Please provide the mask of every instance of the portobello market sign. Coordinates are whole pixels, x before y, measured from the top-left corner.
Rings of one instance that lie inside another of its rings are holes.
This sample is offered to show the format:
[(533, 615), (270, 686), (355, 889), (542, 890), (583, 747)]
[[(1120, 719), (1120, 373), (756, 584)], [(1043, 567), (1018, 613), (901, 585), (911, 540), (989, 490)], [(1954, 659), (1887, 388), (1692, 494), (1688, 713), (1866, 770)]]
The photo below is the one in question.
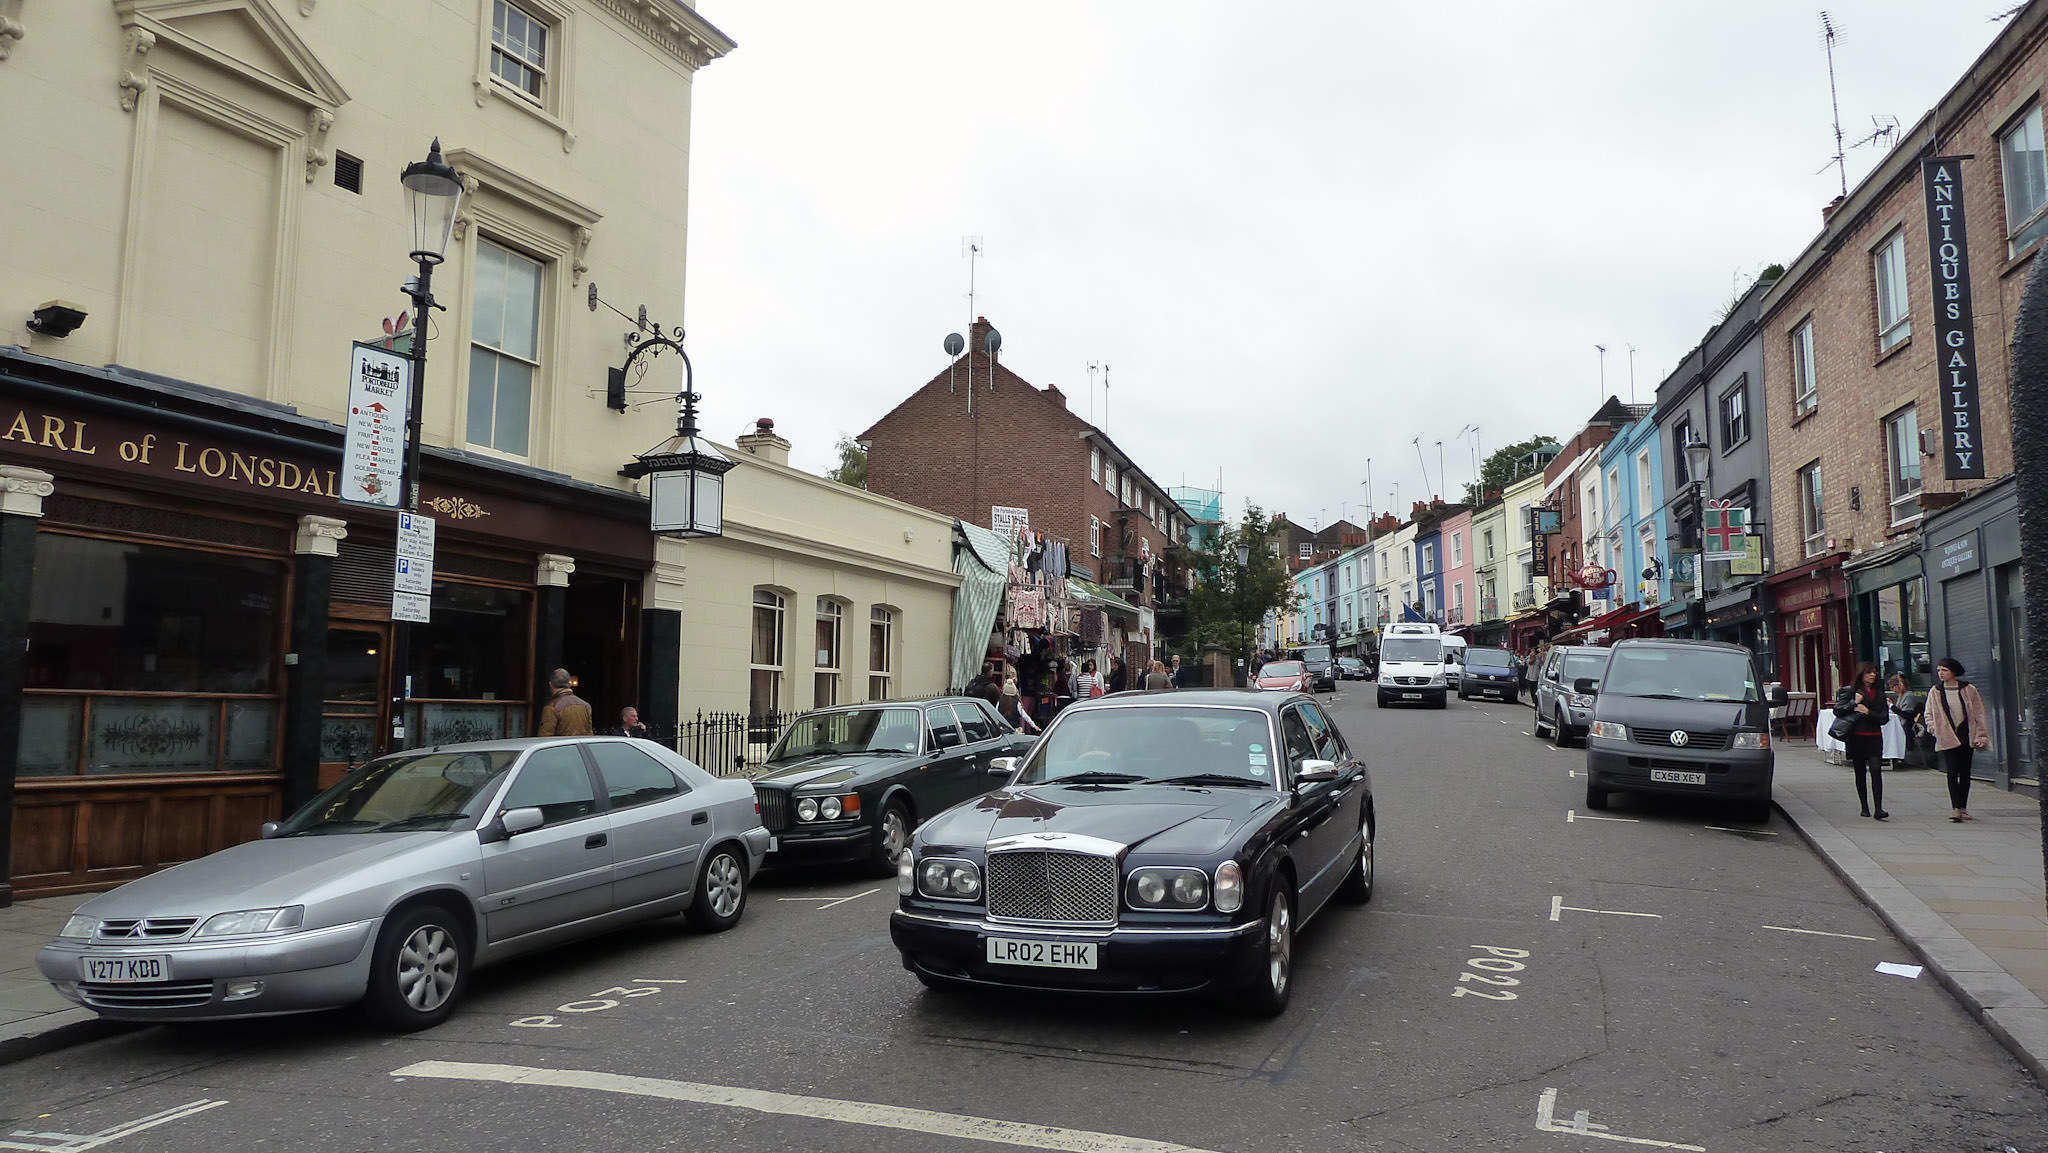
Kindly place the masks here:
[(270, 491), (338, 499), (338, 463), (334, 466), (239, 447), (227, 442), (161, 432), (117, 417), (97, 416), (81, 419), (22, 406), (0, 405), (0, 456), (18, 454), (77, 467), (91, 467), (234, 490)]

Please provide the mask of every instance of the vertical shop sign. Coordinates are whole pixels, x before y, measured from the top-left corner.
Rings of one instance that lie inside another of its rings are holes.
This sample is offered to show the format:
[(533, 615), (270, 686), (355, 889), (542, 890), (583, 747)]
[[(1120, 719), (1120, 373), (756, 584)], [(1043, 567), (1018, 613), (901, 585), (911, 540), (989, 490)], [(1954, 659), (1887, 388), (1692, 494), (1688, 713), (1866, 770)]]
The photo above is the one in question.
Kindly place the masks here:
[(1941, 397), (1944, 477), (1948, 479), (1980, 479), (1988, 475), (1984, 464), (1965, 215), (1960, 168), (1967, 155), (1926, 159), (1922, 164), (1935, 318), (1936, 360)]

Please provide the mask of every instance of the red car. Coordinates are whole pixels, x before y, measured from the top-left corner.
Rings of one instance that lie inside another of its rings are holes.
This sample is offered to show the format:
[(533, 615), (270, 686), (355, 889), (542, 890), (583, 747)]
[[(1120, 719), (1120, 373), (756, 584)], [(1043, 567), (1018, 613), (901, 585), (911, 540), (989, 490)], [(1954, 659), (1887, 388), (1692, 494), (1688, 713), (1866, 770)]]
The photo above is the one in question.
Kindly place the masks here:
[(1261, 690), (1312, 692), (1312, 675), (1301, 660), (1271, 661), (1261, 668), (1252, 683), (1252, 687)]

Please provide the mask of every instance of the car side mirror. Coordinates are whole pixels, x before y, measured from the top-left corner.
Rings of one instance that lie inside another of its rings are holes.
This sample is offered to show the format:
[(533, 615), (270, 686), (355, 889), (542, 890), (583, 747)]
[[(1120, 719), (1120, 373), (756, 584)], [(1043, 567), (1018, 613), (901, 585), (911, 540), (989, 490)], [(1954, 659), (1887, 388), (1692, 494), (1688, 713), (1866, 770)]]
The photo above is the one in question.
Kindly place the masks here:
[(260, 828), (260, 838), (269, 840), (277, 835), (282, 826), (281, 822), (273, 821), (263, 822)]
[(539, 807), (524, 807), (504, 811), (495, 824), (508, 838), (517, 834), (537, 828), (545, 823), (545, 816)]
[(1588, 677), (1579, 677), (1573, 683), (1573, 693), (1580, 695), (1592, 695), (1597, 692), (1598, 684), (1596, 679)]
[(1019, 763), (1019, 758), (1008, 756), (991, 758), (988, 771), (990, 775), (1006, 777), (1014, 773)]
[(1766, 702), (1771, 707), (1786, 707), (1789, 703), (1789, 696), (1786, 689), (1780, 684), (1774, 684), (1766, 690)]
[(1296, 785), (1335, 781), (1340, 773), (1335, 762), (1323, 759), (1309, 759), (1303, 761), (1296, 774), (1295, 781)]

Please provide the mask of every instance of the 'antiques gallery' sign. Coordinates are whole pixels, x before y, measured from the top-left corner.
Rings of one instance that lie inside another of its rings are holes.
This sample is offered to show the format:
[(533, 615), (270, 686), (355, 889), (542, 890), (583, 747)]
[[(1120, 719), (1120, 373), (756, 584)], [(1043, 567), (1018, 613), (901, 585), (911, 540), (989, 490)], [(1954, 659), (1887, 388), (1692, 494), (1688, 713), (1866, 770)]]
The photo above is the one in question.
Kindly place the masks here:
[(1938, 387), (1942, 396), (1944, 475), (1946, 479), (1977, 479), (1986, 477), (1979, 427), (1981, 422), (1964, 205), (1961, 194), (1961, 164), (1967, 157), (1936, 157), (1922, 162), (1934, 303)]

